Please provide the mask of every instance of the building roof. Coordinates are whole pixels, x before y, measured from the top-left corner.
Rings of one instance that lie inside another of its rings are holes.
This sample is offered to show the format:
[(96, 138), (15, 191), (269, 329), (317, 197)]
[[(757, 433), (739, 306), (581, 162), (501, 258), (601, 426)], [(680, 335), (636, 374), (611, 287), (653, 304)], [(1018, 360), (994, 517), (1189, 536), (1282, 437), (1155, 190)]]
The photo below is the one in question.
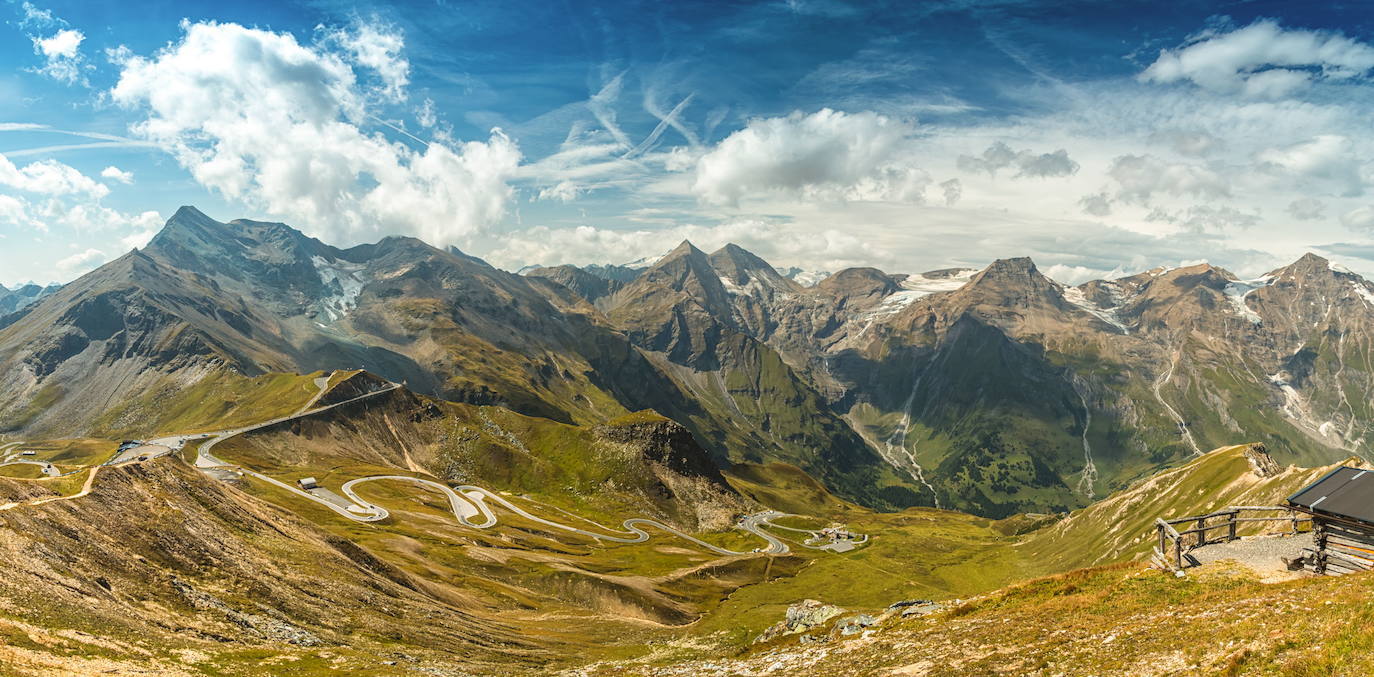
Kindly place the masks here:
[(1374, 472), (1347, 466), (1341, 466), (1286, 499), (1289, 505), (1305, 512), (1335, 516), (1374, 524)]

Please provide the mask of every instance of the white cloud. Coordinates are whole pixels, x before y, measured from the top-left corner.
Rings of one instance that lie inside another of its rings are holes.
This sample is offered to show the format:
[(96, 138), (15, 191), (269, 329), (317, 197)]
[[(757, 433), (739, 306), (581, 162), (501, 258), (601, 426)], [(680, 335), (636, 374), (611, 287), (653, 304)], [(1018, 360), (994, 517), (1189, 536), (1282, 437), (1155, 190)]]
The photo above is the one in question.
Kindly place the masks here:
[(60, 23), (49, 10), (39, 8), (29, 2), (23, 2), (21, 6), (24, 16), (20, 25), (25, 28), (46, 28), (54, 25)]
[(27, 227), (39, 227), (39, 224), (34, 223), (28, 213), (27, 202), (15, 196), (0, 194), (0, 224)]
[(958, 178), (953, 178), (939, 184), (943, 194), (944, 200), (946, 206), (951, 206), (956, 205), (962, 196), (962, 185)]
[(1161, 208), (1155, 208), (1146, 216), (1146, 220), (1170, 223), (1195, 233), (1203, 233), (1209, 231), (1223, 231), (1232, 227), (1249, 228), (1259, 223), (1260, 215), (1258, 211), (1244, 212), (1229, 206), (1214, 207), (1207, 205), (1195, 205), (1188, 208), (1171, 212)]
[(424, 128), (429, 128), (434, 127), (437, 122), (437, 115), (435, 109), (435, 104), (432, 99), (426, 98), (421, 105), (415, 112), (417, 122)]
[(84, 60), (79, 48), (85, 37), (82, 32), (74, 29), (63, 29), (46, 38), (31, 37), (35, 53), (45, 58), (45, 64), (34, 71), (68, 84), (74, 84), (81, 80)]
[(838, 230), (802, 231), (790, 224), (754, 219), (743, 219), (710, 226), (688, 224), (656, 229), (617, 230), (583, 226), (568, 228), (534, 227), (503, 236), (499, 247), (485, 258), (494, 264), (512, 270), (531, 264), (554, 265), (558, 264), (621, 263), (666, 253), (683, 240), (689, 240), (707, 253), (732, 242), (750, 250), (776, 264), (803, 262), (818, 269), (833, 270), (856, 265), (872, 265), (875, 254), (862, 239)]
[(1305, 88), (1315, 81), (1341, 81), (1364, 75), (1374, 66), (1374, 47), (1334, 32), (1282, 28), (1275, 20), (1261, 19), (1246, 27), (1225, 33), (1209, 32), (1196, 36), (1179, 48), (1162, 50), (1157, 60), (1139, 75), (1142, 81), (1165, 84), (1188, 81), (1206, 90), (1253, 99), (1279, 99)]
[(564, 203), (573, 201), (581, 194), (586, 191), (572, 181), (564, 180), (553, 186), (542, 189), (538, 194), (536, 199), (543, 200), (557, 200)]
[(133, 173), (122, 170), (114, 166), (109, 166), (102, 170), (101, 175), (104, 178), (119, 182), (125, 184), (131, 184), (133, 181)]
[(1197, 198), (1214, 199), (1231, 196), (1228, 181), (1217, 172), (1200, 165), (1185, 163), (1171, 163), (1150, 155), (1124, 155), (1113, 159), (1107, 175), (1118, 183), (1117, 198), (1129, 202), (1146, 202), (1158, 192), (1177, 197), (1186, 195)]
[(93, 248), (89, 248), (84, 251), (58, 260), (55, 265), (61, 272), (71, 275), (85, 272), (105, 262), (108, 257), (101, 251)]
[(1091, 268), (1079, 265), (1053, 264), (1041, 270), (1044, 274), (1051, 279), (1066, 285), (1075, 286), (1092, 280), (1107, 279), (1121, 276), (1125, 272), (1120, 269), (1106, 270)]
[(1101, 217), (1109, 216), (1111, 213), (1111, 198), (1104, 192), (1084, 196), (1079, 201), (1079, 205), (1084, 213), (1092, 216)]
[(1256, 160), (1270, 170), (1287, 173), (1293, 176), (1328, 182), (1335, 193), (1347, 197), (1356, 197), (1364, 193), (1364, 186), (1360, 160), (1353, 154), (1351, 141), (1342, 135), (1324, 134), (1314, 138), (1280, 148), (1267, 149), (1257, 154)]
[(102, 197), (109, 193), (109, 188), (67, 165), (51, 159), (36, 161), (19, 168), (0, 153), (0, 185), (28, 192), (49, 195), (85, 194), (95, 198)]
[(1368, 232), (1374, 232), (1374, 206), (1367, 205), (1355, 208), (1347, 212), (1340, 217), (1341, 224), (1352, 230)]
[(1071, 159), (1065, 149), (1060, 149), (1051, 153), (1038, 154), (1028, 150), (1015, 151), (1002, 141), (996, 141), (986, 149), (978, 157), (962, 155), (957, 160), (957, 167), (963, 171), (983, 173), (993, 176), (1002, 169), (1015, 166), (1018, 170), (1014, 178), (1028, 177), (1039, 178), (1068, 176), (1078, 172), (1079, 164)]
[(742, 198), (771, 193), (793, 195), (806, 200), (831, 201), (840, 200), (921, 202), (930, 177), (912, 164), (909, 145), (915, 130), (911, 124), (870, 112), (848, 113), (826, 109), (807, 115), (797, 111), (785, 117), (751, 119), (744, 129), (734, 132), (697, 160), (693, 192), (709, 203), (737, 205)]
[(1287, 213), (1297, 220), (1308, 221), (1319, 220), (1325, 217), (1326, 204), (1321, 201), (1313, 198), (1300, 198), (1289, 203), (1286, 209)]
[(1155, 143), (1163, 143), (1179, 154), (1192, 157), (1203, 157), (1222, 147), (1221, 140), (1215, 135), (1197, 130), (1175, 130), (1158, 131), (1151, 135), (1151, 140)]
[(381, 94), (392, 101), (399, 101), (405, 99), (405, 89), (409, 83), (410, 63), (401, 54), (404, 47), (404, 38), (396, 28), (380, 24), (375, 20), (371, 23), (358, 23), (351, 31), (339, 29), (328, 31), (327, 38), (352, 54), (354, 62), (376, 72), (382, 81)]
[[(507, 183), (521, 159), (516, 144), (496, 128), (487, 141), (462, 143), (439, 137), (421, 151), (388, 141), (380, 132), (367, 132), (360, 126), (368, 117), (369, 92), (358, 83), (353, 66), (361, 63), (356, 51), (301, 45), (292, 35), (211, 22), (183, 23), (184, 37), (151, 57), (132, 56), (122, 64), (119, 81), (109, 94), (116, 103), (147, 114), (132, 131), (170, 151), (198, 182), (230, 198), (264, 210), (336, 243), (345, 244), (374, 240), (384, 234), (414, 235), (437, 245), (452, 244), (501, 220), (514, 193)], [(379, 55), (393, 54), (388, 43), (370, 36), (366, 59), (399, 87), (399, 76)]]

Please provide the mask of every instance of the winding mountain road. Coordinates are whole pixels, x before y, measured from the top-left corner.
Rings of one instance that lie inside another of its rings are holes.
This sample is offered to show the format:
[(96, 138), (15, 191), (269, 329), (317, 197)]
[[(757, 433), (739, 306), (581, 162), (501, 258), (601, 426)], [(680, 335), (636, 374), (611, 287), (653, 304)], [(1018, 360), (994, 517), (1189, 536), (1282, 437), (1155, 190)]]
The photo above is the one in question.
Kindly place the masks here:
[[(655, 520), (643, 518), (630, 518), (622, 523), (623, 532), (602, 533), (582, 529), (536, 516), (484, 487), (466, 484), (455, 488), (433, 480), (402, 475), (382, 475), (359, 478), (345, 482), (339, 490), (352, 504), (344, 505), (301, 488), (237, 465), (242, 473), (319, 504), (348, 519), (359, 522), (377, 522), (390, 516), (389, 510), (359, 497), (354, 489), (364, 483), (382, 481), (407, 482), (438, 491), (448, 498), (452, 512), (459, 523), (472, 528), (484, 529), (497, 525), (498, 519), (486, 502), (492, 502), (525, 519), (552, 528), (601, 540), (622, 543), (645, 542), (651, 536), (641, 527), (650, 527), (672, 534), (718, 554), (729, 556), (751, 554), (719, 547)], [(202, 469), (235, 466), (211, 454), (213, 446), (233, 437), (284, 422), (318, 414), (342, 406), (382, 395), (401, 387), (396, 384), (324, 407), (310, 408), (329, 387), (328, 376), (315, 379), (320, 391), (305, 407), (293, 414), (246, 427), (195, 436), (184, 436), (180, 443), (194, 439), (208, 439), (197, 451), (195, 466)], [(738, 527), (763, 539), (768, 546), (754, 551), (772, 554), (785, 554), (791, 551), (785, 542), (763, 530), (770, 520), (784, 515), (773, 510), (746, 516)], [(164, 438), (149, 443), (171, 442), (174, 438)]]

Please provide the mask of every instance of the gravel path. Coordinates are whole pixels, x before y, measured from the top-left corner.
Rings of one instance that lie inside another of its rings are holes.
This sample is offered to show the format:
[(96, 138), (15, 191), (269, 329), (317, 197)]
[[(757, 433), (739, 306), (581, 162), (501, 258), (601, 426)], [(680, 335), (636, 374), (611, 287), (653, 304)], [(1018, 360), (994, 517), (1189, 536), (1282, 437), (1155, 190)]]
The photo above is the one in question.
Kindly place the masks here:
[(1264, 536), (1246, 537), (1233, 542), (1212, 544), (1191, 550), (1189, 554), (1203, 564), (1224, 560), (1236, 561), (1252, 569), (1261, 575), (1289, 573), (1280, 558), (1287, 557), (1291, 559), (1300, 555), (1303, 548), (1312, 546), (1312, 538), (1309, 532), (1295, 536)]

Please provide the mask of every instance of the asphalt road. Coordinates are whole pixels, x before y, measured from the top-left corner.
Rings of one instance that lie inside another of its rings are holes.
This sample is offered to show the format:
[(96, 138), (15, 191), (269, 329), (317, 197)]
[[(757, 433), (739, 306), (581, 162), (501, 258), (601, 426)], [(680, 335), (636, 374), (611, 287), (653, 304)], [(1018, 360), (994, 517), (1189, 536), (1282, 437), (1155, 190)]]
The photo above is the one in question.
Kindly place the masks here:
[[(296, 486), (215, 457), (212, 452), (214, 446), (233, 437), (284, 422), (318, 414), (342, 406), (388, 393), (400, 387), (396, 384), (334, 404), (312, 408), (328, 389), (330, 375), (314, 379), (319, 392), (297, 412), (253, 425), (219, 432), (164, 437), (151, 440), (119, 453), (101, 465), (115, 465), (141, 462), (176, 452), (192, 440), (207, 440), (197, 451), (194, 465), (200, 469), (234, 467), (244, 474), (324, 506), (344, 517), (359, 522), (377, 522), (390, 516), (389, 510), (359, 497), (354, 489), (365, 483), (382, 481), (411, 483), (444, 494), (456, 519), (464, 526), (481, 529), (493, 527), (499, 522), (488, 501), (527, 520), (554, 529), (603, 541), (622, 543), (641, 543), (651, 538), (645, 528), (653, 528), (676, 536), (718, 554), (731, 556), (749, 554), (719, 547), (656, 520), (641, 518), (624, 519), (621, 532), (607, 528), (602, 532), (586, 530), (537, 516), (484, 487), (466, 484), (455, 488), (437, 481), (404, 475), (379, 475), (345, 481), (340, 490), (351, 504), (343, 505), (337, 500), (328, 500)], [(786, 554), (791, 550), (785, 542), (764, 530), (771, 520), (786, 515), (771, 510), (745, 516), (738, 524), (739, 528), (762, 539), (768, 545), (755, 549), (753, 553)], [(82, 492), (75, 496), (42, 500), (65, 500), (85, 495), (94, 481), (96, 467), (92, 472)], [(0, 453), (19, 444), (12, 443), (0, 447)], [(51, 466), (40, 461), (21, 461), (35, 464)], [(0, 508), (7, 509), (19, 505), (9, 504)]]
[[(363, 483), (381, 481), (407, 482), (439, 491), (449, 500), (451, 510), (459, 523), (472, 528), (491, 528), (499, 521), (486, 502), (490, 501), (528, 520), (548, 527), (605, 541), (624, 543), (640, 543), (651, 537), (642, 527), (650, 527), (675, 535), (721, 555), (738, 555), (749, 554), (721, 548), (655, 520), (640, 518), (627, 519), (622, 524), (623, 532), (602, 533), (582, 529), (536, 516), (483, 487), (468, 485), (452, 488), (437, 481), (402, 475), (383, 475), (358, 478), (344, 483), (339, 491), (355, 505), (345, 507), (298, 487), (238, 465), (244, 474), (326, 507), (340, 515), (357, 522), (376, 522), (390, 517), (389, 511), (358, 496), (354, 489)], [(392, 383), (388, 388), (372, 392), (329, 406), (310, 409), (309, 405), (294, 414), (251, 426), (207, 435), (210, 439), (198, 449), (195, 465), (201, 468), (231, 465), (210, 453), (216, 444), (241, 434), (279, 423), (320, 413), (339, 406), (378, 396), (401, 386)], [(770, 520), (782, 515), (772, 510), (746, 517), (739, 527), (762, 538), (768, 546), (755, 551), (773, 554), (787, 554), (790, 550), (787, 544), (762, 529)], [(317, 401), (327, 389), (329, 377), (315, 379), (320, 391), (310, 403)]]

